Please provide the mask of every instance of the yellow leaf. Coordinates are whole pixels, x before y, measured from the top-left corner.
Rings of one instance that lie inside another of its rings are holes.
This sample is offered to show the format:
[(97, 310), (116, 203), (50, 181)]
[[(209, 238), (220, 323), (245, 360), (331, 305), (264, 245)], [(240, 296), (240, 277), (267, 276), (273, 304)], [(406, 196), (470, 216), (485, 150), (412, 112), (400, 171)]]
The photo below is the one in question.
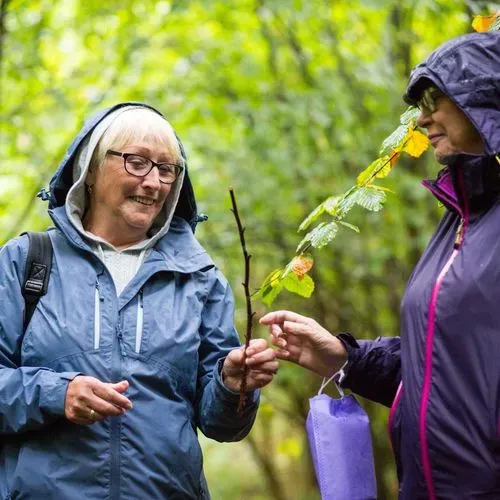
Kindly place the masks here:
[(393, 162), (392, 153), (391, 156), (387, 155), (384, 155), (384, 156), (380, 158), (381, 162), (381, 166), (375, 176), (377, 178), (384, 178), (388, 176), (395, 162)]
[(401, 153), (394, 150), (391, 150), (389, 154), (390, 158), (390, 162), (391, 168), (395, 165), (399, 158), (401, 154)]
[[(382, 170), (386, 170), (385, 167), (384, 157), (380, 157), (375, 160), (363, 171), (358, 175), (357, 180), (357, 185), (360, 186), (370, 181)], [(389, 169), (390, 171), (390, 166)]]
[(303, 279), (305, 274), (310, 271), (314, 264), (314, 260), (311, 256), (305, 255), (299, 255), (294, 257), (292, 261), (292, 271), (300, 280)]
[(488, 16), (475, 16), (473, 20), (472, 25), (473, 29), (478, 32), (484, 32), (488, 31), (491, 25), (492, 25), (496, 18), (500, 16), (500, 11), (495, 14)]
[(409, 135), (404, 147), (403, 151), (416, 158), (422, 155), (424, 151), (428, 150), (429, 142), (427, 136), (417, 130), (413, 130)]

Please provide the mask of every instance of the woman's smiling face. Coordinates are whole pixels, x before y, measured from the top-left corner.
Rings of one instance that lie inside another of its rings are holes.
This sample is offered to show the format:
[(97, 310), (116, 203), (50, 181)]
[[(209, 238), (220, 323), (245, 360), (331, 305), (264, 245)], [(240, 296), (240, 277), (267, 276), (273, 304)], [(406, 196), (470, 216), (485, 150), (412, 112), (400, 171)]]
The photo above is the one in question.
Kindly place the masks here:
[[(130, 174), (124, 169), (124, 158), (107, 154), (101, 167), (89, 173), (86, 183), (92, 187), (90, 211), (90, 230), (94, 233), (112, 243), (123, 238), (123, 234), (127, 234), (126, 239), (130, 241), (140, 241), (146, 238), (149, 229), (160, 212), (171, 189), (171, 184), (160, 183), (158, 168), (153, 168), (145, 177), (137, 177)], [(173, 162), (169, 149), (162, 145), (145, 142), (138, 142), (129, 144), (121, 148), (120, 152), (138, 154), (157, 162)]]
[(481, 154), (485, 150), (481, 137), (473, 125), (464, 113), (444, 94), (439, 91), (433, 95), (434, 105), (432, 110), (421, 106), (421, 113), (417, 120), (417, 126), (427, 129), (428, 137), (433, 147), (436, 159), (439, 163), (443, 163), (446, 156), (459, 153)]

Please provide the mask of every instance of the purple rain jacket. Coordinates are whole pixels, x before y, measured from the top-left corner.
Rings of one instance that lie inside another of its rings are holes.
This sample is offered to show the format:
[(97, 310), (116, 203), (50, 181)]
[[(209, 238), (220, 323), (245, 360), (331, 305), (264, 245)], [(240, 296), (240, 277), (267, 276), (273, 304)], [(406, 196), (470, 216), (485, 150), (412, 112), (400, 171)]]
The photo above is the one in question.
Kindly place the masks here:
[(452, 155), (436, 180), (422, 182), (448, 209), (408, 281), (401, 307), (401, 338), (381, 338), (371, 341), (357, 341), (352, 337), (340, 335), (348, 351), (349, 361), (343, 385), (363, 396), (391, 407), (389, 428), (396, 459), (400, 484), (399, 499), (500, 499), (500, 156), (500, 66), (500, 31), (465, 35), (444, 44), (413, 70), (405, 98), (413, 104), (423, 89), (431, 83), (443, 91), (470, 119), (482, 136), (485, 147), (484, 155)]

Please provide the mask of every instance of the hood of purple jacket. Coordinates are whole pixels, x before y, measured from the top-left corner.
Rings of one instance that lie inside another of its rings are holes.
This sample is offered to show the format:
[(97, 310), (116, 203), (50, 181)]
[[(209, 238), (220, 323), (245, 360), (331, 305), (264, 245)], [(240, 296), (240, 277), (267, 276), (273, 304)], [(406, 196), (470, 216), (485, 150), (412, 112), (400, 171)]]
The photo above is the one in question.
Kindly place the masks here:
[(500, 153), (500, 31), (462, 35), (442, 45), (412, 71), (404, 98), (409, 104), (415, 105), (423, 90), (431, 84), (437, 87), (449, 97), (467, 116), (481, 135), (485, 148), (484, 155), (456, 154), (445, 159), (447, 166), (441, 170), (436, 180), (424, 181), (424, 185), (430, 189), (436, 197), (450, 209), (460, 212), (470, 211), (473, 215), (487, 209), (500, 193), (500, 163), (495, 156)]
[(424, 89), (431, 83), (447, 95), (469, 118), (480, 134), (485, 145), (485, 154), (490, 155), (500, 152), (500, 30), (482, 33), (472, 33), (454, 39), (442, 45), (412, 71), (405, 95), (406, 102), (414, 105)]

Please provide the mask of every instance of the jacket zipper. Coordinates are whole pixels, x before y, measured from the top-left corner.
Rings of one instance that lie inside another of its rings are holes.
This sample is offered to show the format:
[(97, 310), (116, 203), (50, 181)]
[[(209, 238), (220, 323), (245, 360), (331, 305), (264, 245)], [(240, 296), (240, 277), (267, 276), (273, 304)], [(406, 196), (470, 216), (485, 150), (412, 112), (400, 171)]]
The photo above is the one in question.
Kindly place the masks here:
[(425, 481), (429, 500), (436, 500), (436, 495), (433, 482), (427, 440), (427, 425), (426, 421), (428, 404), (430, 398), (432, 371), (433, 341), (435, 330), (435, 319), (438, 295), (442, 284), (449, 270), (462, 246), (468, 225), (468, 208), (465, 204), (464, 215), (461, 219), (457, 228), (453, 248), (453, 252), (439, 274), (433, 288), (429, 305), (428, 319), (425, 348), (425, 355), (424, 376), (419, 419), (419, 430), (420, 438), (422, 463)]
[[(394, 420), (396, 412), (400, 402), (402, 393), (403, 385), (402, 380), (399, 385), (394, 399), (390, 410), (388, 426), (389, 430), (389, 434), (394, 451), (396, 446), (392, 437), (393, 433)], [(458, 226), (456, 232), (454, 243), (454, 249), (457, 250), (459, 249), (463, 241), (464, 235), (464, 225), (465, 219), (461, 218)], [(499, 435), (500, 433), (500, 420), (499, 422)], [(452, 255), (453, 259), (455, 257)]]
[[(121, 429), (121, 417), (115, 417), (110, 420), (110, 445), (111, 449), (110, 496), (111, 500), (120, 500), (120, 451)], [(120, 313), (118, 313), (118, 323), (115, 330), (115, 337), (113, 342), (112, 363), (112, 373), (113, 381), (117, 382), (122, 379), (121, 368), (121, 357), (123, 356), (122, 335), (120, 324)]]
[(143, 330), (143, 319), (144, 315), (143, 298), (143, 289), (141, 289), (138, 296), (137, 318), (136, 323), (136, 333), (135, 352), (139, 355), (142, 340)]
[(94, 348), (95, 350), (99, 349), (100, 339), (100, 301), (99, 282), (96, 278), (95, 290), (94, 313)]
[(457, 229), (456, 234), (454, 245), (454, 249), (459, 249), (462, 244), (464, 236), (464, 225), (465, 219), (461, 218)]

